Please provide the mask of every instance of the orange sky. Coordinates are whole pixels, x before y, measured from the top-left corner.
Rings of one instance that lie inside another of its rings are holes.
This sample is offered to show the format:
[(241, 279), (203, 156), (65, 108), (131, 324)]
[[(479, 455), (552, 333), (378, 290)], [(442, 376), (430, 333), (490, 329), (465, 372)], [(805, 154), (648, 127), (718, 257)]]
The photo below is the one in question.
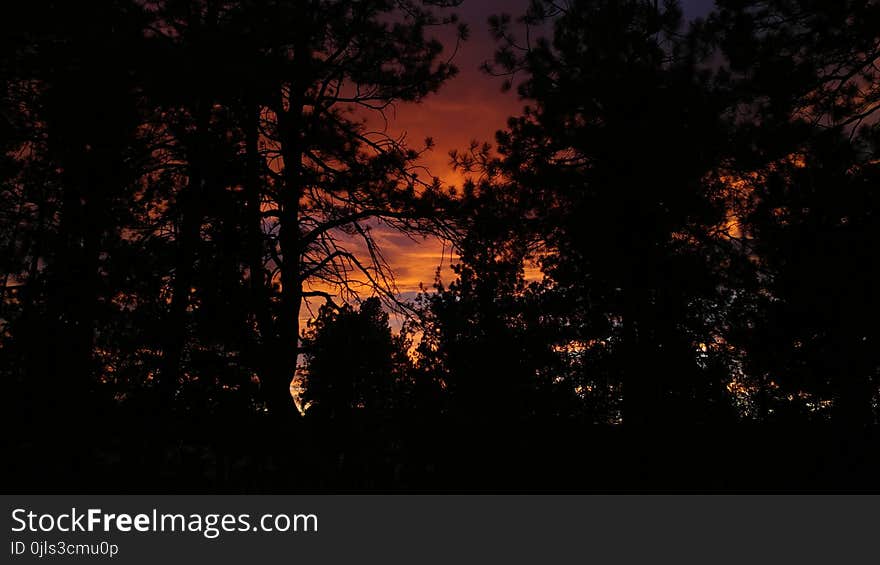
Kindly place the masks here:
[[(487, 20), (490, 15), (505, 12), (517, 15), (528, 4), (527, 0), (492, 0), (476, 2), (472, 0), (456, 11), (464, 22), (468, 24), (471, 34), (467, 42), (462, 43), (454, 59), (460, 73), (442, 86), (439, 92), (430, 96), (420, 103), (398, 105), (388, 113), (390, 131), (395, 134), (405, 134), (410, 145), (418, 148), (426, 137), (432, 137), (436, 145), (433, 150), (424, 156), (424, 165), (445, 184), (460, 185), (463, 177), (451, 170), (449, 152), (453, 149), (466, 150), (471, 141), (493, 142), (496, 131), (503, 128), (508, 117), (519, 112), (521, 104), (514, 93), (501, 93), (501, 79), (489, 76), (479, 70), (480, 65), (493, 57), (494, 43), (488, 32)], [(389, 230), (377, 230), (385, 254), (393, 268), (398, 288), (405, 297), (412, 297), (419, 289), (419, 283), (431, 287), (438, 266), (449, 267), (450, 249), (438, 240), (430, 239), (417, 242)], [(441, 36), (448, 52), (454, 45)]]
[[(487, 21), (490, 15), (508, 13), (515, 19), (528, 6), (528, 0), (465, 0), (464, 4), (455, 11), (470, 28), (470, 38), (460, 46), (453, 62), (459, 67), (459, 74), (442, 86), (438, 93), (431, 95), (420, 103), (398, 105), (387, 112), (389, 134), (405, 134), (410, 145), (418, 148), (426, 137), (434, 138), (435, 148), (424, 157), (424, 165), (445, 184), (460, 185), (463, 178), (449, 167), (449, 151), (453, 149), (466, 150), (472, 141), (494, 143), (495, 131), (504, 128), (508, 117), (519, 114), (523, 104), (514, 92), (501, 92), (502, 79), (487, 75), (479, 69), (480, 65), (493, 57), (495, 43), (489, 34)], [(450, 248), (436, 239), (415, 241), (402, 234), (379, 227), (373, 232), (393, 270), (398, 289), (403, 297), (412, 298), (419, 290), (420, 283), (431, 288), (438, 266), (444, 267), (444, 279), (449, 279)], [(710, 9), (712, 0), (686, 0), (682, 3), (687, 17), (704, 16)], [(445, 57), (453, 47), (452, 34), (437, 36), (446, 46)], [(310, 315), (304, 309), (303, 319)]]

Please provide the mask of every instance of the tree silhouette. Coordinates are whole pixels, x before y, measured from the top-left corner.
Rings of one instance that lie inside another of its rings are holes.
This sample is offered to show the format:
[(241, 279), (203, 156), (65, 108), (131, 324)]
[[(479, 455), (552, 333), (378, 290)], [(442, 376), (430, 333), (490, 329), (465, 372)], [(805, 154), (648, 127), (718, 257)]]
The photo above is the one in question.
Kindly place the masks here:
[[(410, 230), (430, 227), (422, 218), (436, 217), (437, 184), (421, 182), (416, 172), (419, 153), (383, 131), (376, 131), (362, 121), (363, 112), (382, 112), (397, 101), (416, 101), (438, 88), (456, 69), (441, 58), (442, 45), (425, 34), (428, 27), (455, 22), (449, 18), (440, 18), (417, 2), (371, 2), (354, 5), (344, 2), (309, 2), (293, 11), (281, 5), (254, 8), (263, 37), (257, 48), (271, 62), (260, 81), (266, 89), (251, 95), (263, 104), (258, 125), (267, 163), (260, 204), (269, 276), (250, 275), (271, 284), (270, 293), (259, 293), (271, 303), (260, 307), (264, 326), (269, 323), (265, 310), (275, 311), (270, 335), (263, 338), (269, 360), (264, 372), (269, 402), (277, 413), (292, 409), (287, 386), (294, 373), (299, 333), (299, 312), (304, 299), (319, 297), (332, 301), (334, 293), (350, 298), (359, 288), (376, 288), (393, 297), (393, 283), (383, 257), (371, 234), (371, 220)], [(256, 267), (256, 244), (252, 244), (251, 270)], [(258, 197), (250, 195), (250, 207), (255, 207)], [(253, 153), (254, 138), (252, 129), (249, 152)], [(358, 244), (366, 253), (357, 254)]]
[(502, 424), (513, 419), (557, 413), (568, 408), (560, 397), (554, 398), (554, 379), (560, 367), (552, 350), (552, 335), (542, 323), (541, 305), (534, 286), (525, 281), (525, 260), (529, 250), (527, 234), (513, 218), (518, 212), (518, 200), (509, 198), (509, 192), (488, 179), (479, 185), (467, 184), (461, 197), (459, 213), (464, 230), (456, 241), (459, 259), (452, 269), (457, 278), (447, 285), (437, 278), (434, 291), (421, 294), (420, 314), (422, 335), (417, 353), (421, 365), (430, 380), (444, 383), (451, 413), (467, 420), (494, 421)]
[(547, 247), (541, 262), (553, 292), (565, 297), (563, 317), (571, 328), (565, 348), (595, 359), (623, 388), (623, 421), (632, 424), (672, 420), (705, 420), (722, 413), (723, 382), (698, 366), (696, 352), (712, 323), (704, 313), (716, 307), (718, 275), (713, 256), (721, 242), (712, 241), (710, 231), (724, 221), (724, 207), (713, 186), (703, 180), (719, 161), (724, 132), (720, 119), (726, 98), (713, 92), (710, 73), (701, 68), (697, 38), (681, 33), (681, 13), (676, 3), (582, 1), (561, 5), (534, 1), (523, 22), (529, 26), (553, 24), (553, 40), (520, 45), (509, 29), (509, 19), (495, 18), (493, 31), (501, 43), (492, 72), (525, 77), (519, 85), (519, 94), (531, 104), (498, 137), (501, 162), (528, 213), (542, 218), (536, 235)]
[[(517, 92), (525, 107), (497, 133), (495, 146), (477, 143), (450, 155), (450, 166), (466, 180), (450, 188), (423, 167), (434, 141), (413, 142), (390, 125), (397, 104), (421, 102), (457, 74), (452, 59), (468, 31), (452, 12), (456, 0), (109, 0), (85, 5), (37, 0), (0, 13), (0, 364), (13, 484), (86, 487), (139, 484), (148, 489), (387, 488), (597, 488), (775, 486), (876, 486), (878, 405), (877, 186), (880, 181), (880, 5), (874, 1), (720, 0), (706, 18), (687, 23), (674, 0), (532, 0), (522, 17), (494, 16), (488, 21), (496, 52), (483, 70)], [(395, 287), (394, 262), (380, 243), (387, 234), (438, 237), (454, 249), (451, 278), (443, 268), (413, 301)]]
[(379, 298), (373, 297), (364, 301), (357, 310), (347, 305), (337, 309), (325, 304), (315, 321), (309, 325), (303, 339), (306, 367), (304, 403), (309, 405), (309, 414), (321, 418), (347, 420), (355, 410), (371, 416), (390, 416), (392, 410), (399, 401), (399, 392), (406, 374), (408, 360), (400, 337), (393, 337), (387, 315)]
[(876, 260), (867, 250), (874, 244), (876, 199), (871, 188), (876, 181), (877, 119), (880, 97), (876, 32), (880, 11), (873, 3), (849, 2), (818, 6), (814, 2), (719, 2), (719, 9), (709, 23), (729, 63), (728, 73), (740, 100), (734, 167), (744, 187), (736, 203), (741, 212), (759, 277), (753, 288), (759, 308), (738, 336), (747, 351), (749, 367), (765, 397), (783, 399), (764, 408), (779, 412), (782, 404), (796, 404), (803, 415), (822, 416), (832, 413), (836, 422), (862, 424), (873, 422), (877, 367), (872, 350), (876, 337), (871, 320), (877, 312), (872, 272)]
[[(30, 386), (40, 388), (32, 398), (33, 405), (60, 414), (83, 408), (94, 385), (97, 360), (94, 353), (112, 295), (107, 288), (112, 255), (121, 245), (120, 223), (127, 213), (127, 203), (136, 189), (144, 159), (143, 144), (138, 131), (143, 109), (137, 83), (143, 45), (140, 33), (146, 17), (139, 5), (122, 3), (109, 10), (97, 5), (82, 9), (37, 2), (9, 19), (12, 50), (4, 63), (20, 126), (27, 130), (15, 148), (21, 175), (11, 183), (21, 198), (18, 209), (25, 213), (11, 222), (19, 231), (23, 272), (19, 271), (22, 301), (16, 338), (23, 356), (23, 369)], [(115, 49), (131, 55), (122, 65), (107, 65), (102, 55)]]

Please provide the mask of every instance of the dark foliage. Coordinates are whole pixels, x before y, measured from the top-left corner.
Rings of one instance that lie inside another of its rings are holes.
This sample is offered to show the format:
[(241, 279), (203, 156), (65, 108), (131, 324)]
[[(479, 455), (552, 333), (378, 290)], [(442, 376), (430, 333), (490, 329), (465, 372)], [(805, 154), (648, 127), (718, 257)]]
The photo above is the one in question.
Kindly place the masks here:
[[(420, 175), (424, 146), (414, 147), (369, 124), (398, 103), (418, 103), (456, 74), (448, 46), (433, 38), (435, 28), (449, 28), (454, 42), (469, 35), (446, 0), (279, 0), (111, 0), (83, 4), (40, 0), (1, 9), (0, 38), (0, 367), (13, 477), (32, 486), (65, 475), (57, 488), (82, 490), (124, 474), (149, 490), (335, 488), (842, 488), (877, 488), (880, 369), (877, 294), (880, 164), (880, 5), (874, 1), (719, 0), (708, 18), (688, 23), (675, 0), (534, 0), (519, 18), (497, 15), (488, 22), (498, 49), (484, 70), (518, 92), (525, 108), (489, 143), (451, 154), (451, 161), (469, 180), (455, 190)], [(413, 303), (401, 299), (375, 229), (450, 240), (458, 253), (453, 280), (438, 280)]]

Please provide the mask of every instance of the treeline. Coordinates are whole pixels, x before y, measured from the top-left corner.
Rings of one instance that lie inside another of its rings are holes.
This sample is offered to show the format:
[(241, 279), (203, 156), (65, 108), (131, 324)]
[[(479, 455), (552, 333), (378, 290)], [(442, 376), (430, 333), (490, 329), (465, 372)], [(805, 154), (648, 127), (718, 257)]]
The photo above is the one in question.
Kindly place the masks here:
[[(686, 23), (677, 1), (609, 0), (534, 1), (518, 18), (498, 15), (488, 22), (499, 46), (484, 70), (521, 95), (525, 110), (509, 120), (493, 146), (478, 143), (450, 157), (472, 180), (453, 191), (423, 173), (419, 157), (432, 143), (414, 147), (371, 124), (395, 103), (417, 102), (454, 76), (453, 47), (432, 38), (435, 31), (460, 42), (468, 33), (443, 0), (288, 1), (122, 1), (85, 3), (36, 2), (3, 11), (2, 102), (0, 363), (9, 412), (25, 412), (52, 427), (65, 414), (107, 410), (131, 414), (282, 415), (291, 427), (300, 417), (289, 390), (294, 377), (307, 419), (317, 422), (453, 420), (491, 425), (532, 419), (617, 424), (636, 429), (665, 424), (828, 421), (859, 426), (877, 423), (878, 407), (877, 257), (880, 117), (880, 5), (873, 1), (720, 0), (708, 18)], [(452, 240), (459, 256), (453, 281), (440, 281), (413, 303), (402, 303), (373, 230), (378, 226)], [(389, 307), (409, 316), (399, 334), (388, 326)], [(321, 310), (306, 328), (298, 322), (305, 303)], [(524, 273), (539, 266), (539, 280)]]
[[(460, 194), (455, 240), (460, 257), (454, 282), (421, 295), (414, 322), (396, 343), (373, 303), (338, 313), (326, 309), (306, 338), (310, 377), (318, 386), (304, 398), (318, 406), (379, 408), (392, 397), (392, 384), (413, 383), (399, 398), (404, 406), (485, 421), (556, 418), (646, 426), (756, 422), (868, 424), (877, 423), (878, 369), (876, 313), (878, 155), (880, 95), (880, 6), (872, 2), (719, 2), (709, 17), (687, 25), (677, 3), (579, 1), (563, 3), (534, 2), (518, 21), (500, 15), (489, 22), (500, 47), (485, 71), (505, 78), (507, 88), (516, 87), (527, 107), (497, 135), (497, 149), (479, 144), (451, 156), (456, 166), (473, 177)], [(526, 278), (526, 267), (540, 267), (542, 279)], [(362, 365), (383, 349), (382, 362)], [(338, 397), (340, 385), (355, 396)]]
[(366, 289), (392, 297), (395, 291), (388, 266), (370, 231), (376, 222), (415, 233), (433, 233), (444, 228), (436, 219), (445, 197), (434, 179), (423, 180), (418, 157), (427, 148), (409, 145), (363, 119), (396, 103), (418, 101), (457, 72), (432, 30), (452, 27), (453, 42), (467, 33), (442, 2), (384, 0), (359, 2), (123, 1), (87, 3), (37, 2), (3, 8), (3, 98), (2, 365), (13, 408), (24, 406), (54, 421), (66, 412), (88, 413), (95, 402), (155, 413), (230, 411), (293, 413), (289, 384), (296, 369), (301, 304), (318, 299), (340, 304)]

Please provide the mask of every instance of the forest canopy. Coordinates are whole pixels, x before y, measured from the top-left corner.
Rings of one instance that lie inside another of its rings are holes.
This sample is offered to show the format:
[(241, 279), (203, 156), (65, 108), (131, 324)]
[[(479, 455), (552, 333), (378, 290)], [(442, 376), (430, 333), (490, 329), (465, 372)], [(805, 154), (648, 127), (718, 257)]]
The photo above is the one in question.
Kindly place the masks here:
[[(47, 430), (68, 415), (134, 419), (270, 418), (279, 429), (342, 430), (376, 421), (385, 434), (429, 421), (499, 429), (512, 422), (548, 421), (650, 430), (659, 425), (735, 425), (739, 423), (830, 423), (859, 428), (877, 424), (880, 394), (877, 284), (880, 188), (880, 3), (867, 0), (718, 0), (708, 16), (688, 21), (676, 0), (532, 0), (523, 13), (498, 14), (485, 23), (496, 43), (482, 71), (518, 96), (522, 108), (496, 135), (450, 153), (450, 164), (464, 180), (455, 186), (425, 170), (423, 158), (434, 142), (415, 143), (375, 123), (394, 120), (394, 108), (440, 95), (458, 71), (454, 54), (470, 33), (451, 0), (120, 0), (80, 3), (39, 0), (3, 8), (0, 26), (0, 362), (6, 412)], [(455, 247), (452, 276), (440, 276), (413, 300), (400, 294), (378, 230), (414, 239), (437, 238)]]

